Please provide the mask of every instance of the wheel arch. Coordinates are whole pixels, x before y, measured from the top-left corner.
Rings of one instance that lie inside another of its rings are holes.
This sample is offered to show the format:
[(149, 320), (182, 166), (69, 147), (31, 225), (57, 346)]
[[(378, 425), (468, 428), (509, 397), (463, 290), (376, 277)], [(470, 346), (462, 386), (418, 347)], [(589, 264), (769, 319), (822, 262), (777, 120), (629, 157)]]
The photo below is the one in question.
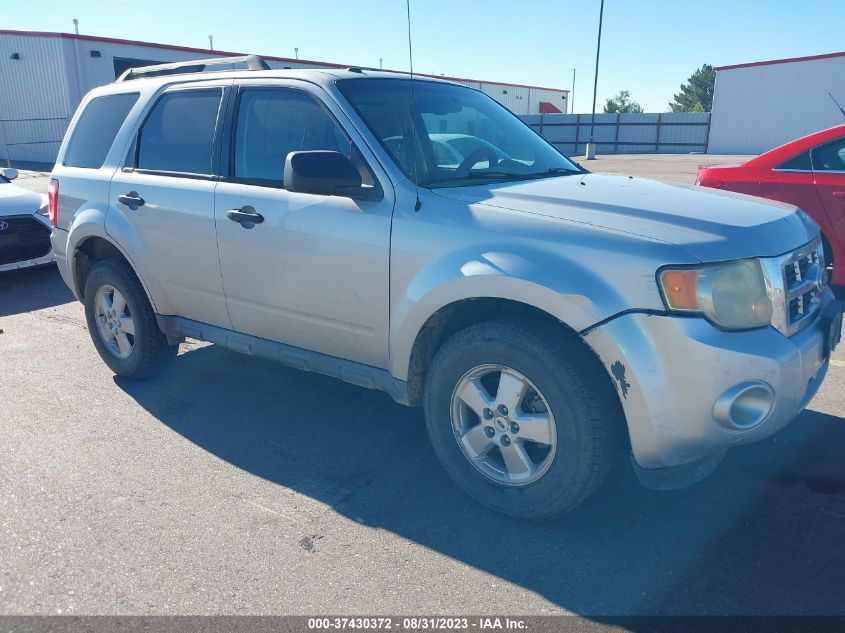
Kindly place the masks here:
[[(573, 327), (549, 312), (533, 305), (516, 300), (499, 297), (472, 297), (454, 301), (442, 306), (427, 318), (414, 337), (407, 360), (406, 371), (407, 393), (407, 403), (413, 406), (421, 403), (427, 370), (440, 347), (454, 334), (472, 325), (495, 319), (508, 319), (523, 322), (530, 322), (532, 326), (545, 332), (549, 336), (566, 336), (584, 346), (595, 358), (597, 363), (604, 367), (599, 358)], [(609, 374), (606, 380), (611, 381)]]
[(137, 268), (125, 252), (113, 241), (104, 234), (91, 234), (82, 237), (76, 242), (72, 249), (69, 261), (69, 266), (74, 285), (73, 291), (80, 300), (84, 300), (85, 281), (92, 266), (98, 261), (109, 259), (115, 259), (124, 262), (133, 272), (138, 279), (154, 311), (156, 307), (154, 300)]

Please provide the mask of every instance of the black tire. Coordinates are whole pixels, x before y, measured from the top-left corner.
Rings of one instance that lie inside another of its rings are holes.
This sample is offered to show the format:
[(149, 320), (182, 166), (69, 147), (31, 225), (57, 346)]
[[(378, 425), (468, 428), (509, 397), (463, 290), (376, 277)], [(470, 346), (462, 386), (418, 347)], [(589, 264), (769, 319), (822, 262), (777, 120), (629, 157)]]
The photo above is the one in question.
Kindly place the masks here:
[[(448, 474), (463, 491), (482, 504), (499, 512), (523, 519), (547, 519), (567, 513), (588, 497), (603, 482), (622, 449), (626, 435), (623, 416), (617, 395), (603, 366), (577, 335), (557, 328), (529, 322), (489, 321), (468, 327), (452, 336), (437, 353), (427, 373), (424, 398), (426, 424), (433, 448)], [(452, 395), (461, 378), (474, 368), (485, 364), (502, 365), (518, 371), (532, 382), (542, 394), (554, 416), (557, 435), (557, 447), (548, 470), (537, 481), (520, 486), (507, 485), (493, 480), (478, 470), (463, 451), (453, 431), (451, 417)]]
[[(84, 295), (85, 314), (90, 335), (100, 356), (116, 375), (129, 379), (138, 380), (149, 378), (161, 372), (177, 356), (178, 346), (169, 345), (166, 337), (159, 329), (151, 305), (141, 284), (134, 272), (125, 262), (113, 259), (107, 259), (95, 263), (91, 268), (85, 280)], [(97, 291), (106, 284), (122, 292), (135, 323), (134, 347), (130, 355), (125, 359), (119, 358), (109, 351), (98, 329), (95, 304)]]

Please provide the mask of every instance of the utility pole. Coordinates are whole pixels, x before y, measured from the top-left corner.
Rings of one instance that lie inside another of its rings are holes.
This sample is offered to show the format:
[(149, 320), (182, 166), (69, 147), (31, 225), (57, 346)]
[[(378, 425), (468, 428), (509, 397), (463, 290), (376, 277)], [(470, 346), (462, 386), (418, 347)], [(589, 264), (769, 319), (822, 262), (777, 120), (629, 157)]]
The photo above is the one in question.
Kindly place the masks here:
[(299, 60), (298, 51), (299, 50), (298, 47), (296, 47), (294, 48), (295, 52), (295, 59), (298, 60)]
[(79, 25), (79, 20), (75, 18), (73, 18), (73, 22), (76, 36), (77, 35), (79, 35), (79, 30), (78, 23)]
[(575, 86), (575, 82), (576, 70), (574, 67), (572, 70), (572, 89), (570, 95), (570, 114), (574, 113), (574, 104)]
[(602, 28), (603, 12), (604, 0), (601, 0), (599, 21), (597, 45), (594, 84), (594, 89), (591, 120), (590, 134), (590, 138), (586, 148), (586, 159), (591, 160), (595, 159), (595, 154), (596, 150), (594, 142), (594, 126), (597, 91), (597, 84), (599, 68), (600, 49)]
[(213, 35), (208, 35), (209, 45), (210, 50), (212, 51), (214, 50), (213, 39)]

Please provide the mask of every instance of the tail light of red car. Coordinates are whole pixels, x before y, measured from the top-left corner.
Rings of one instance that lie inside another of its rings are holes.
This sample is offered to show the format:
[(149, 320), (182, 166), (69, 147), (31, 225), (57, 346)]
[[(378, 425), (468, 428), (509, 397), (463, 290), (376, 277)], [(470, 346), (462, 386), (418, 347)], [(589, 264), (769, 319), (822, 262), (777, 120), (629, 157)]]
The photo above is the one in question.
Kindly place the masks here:
[(58, 227), (58, 208), (59, 182), (55, 179), (51, 179), (48, 188), (48, 213), (50, 222), (53, 227)]

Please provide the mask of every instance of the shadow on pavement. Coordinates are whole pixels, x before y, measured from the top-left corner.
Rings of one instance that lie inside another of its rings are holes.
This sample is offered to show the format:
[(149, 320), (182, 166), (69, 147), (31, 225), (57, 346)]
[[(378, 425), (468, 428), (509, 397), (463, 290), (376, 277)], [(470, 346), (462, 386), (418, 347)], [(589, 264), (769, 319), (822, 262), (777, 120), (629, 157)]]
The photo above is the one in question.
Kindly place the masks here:
[(76, 301), (71, 292), (64, 283), (55, 264), (43, 267), (4, 272), (0, 272), (0, 317), (32, 311)]
[(523, 523), (488, 511), (462, 495), (447, 479), (429, 446), (420, 410), (396, 405), (388, 396), (210, 346), (181, 355), (168, 379), (142, 384), (116, 381), (152, 415), (193, 443), (249, 473), (305, 494), (364, 524), (386, 530), (537, 593), (561, 607), (584, 615), (845, 613), (840, 589), (845, 585), (845, 555), (842, 540), (845, 517), (845, 480), (842, 457), (845, 452), (845, 426), (839, 418), (809, 411), (771, 440), (731, 452), (719, 470), (708, 480), (686, 490), (660, 493), (642, 489), (623, 460), (597, 494), (567, 518), (540, 524)]

